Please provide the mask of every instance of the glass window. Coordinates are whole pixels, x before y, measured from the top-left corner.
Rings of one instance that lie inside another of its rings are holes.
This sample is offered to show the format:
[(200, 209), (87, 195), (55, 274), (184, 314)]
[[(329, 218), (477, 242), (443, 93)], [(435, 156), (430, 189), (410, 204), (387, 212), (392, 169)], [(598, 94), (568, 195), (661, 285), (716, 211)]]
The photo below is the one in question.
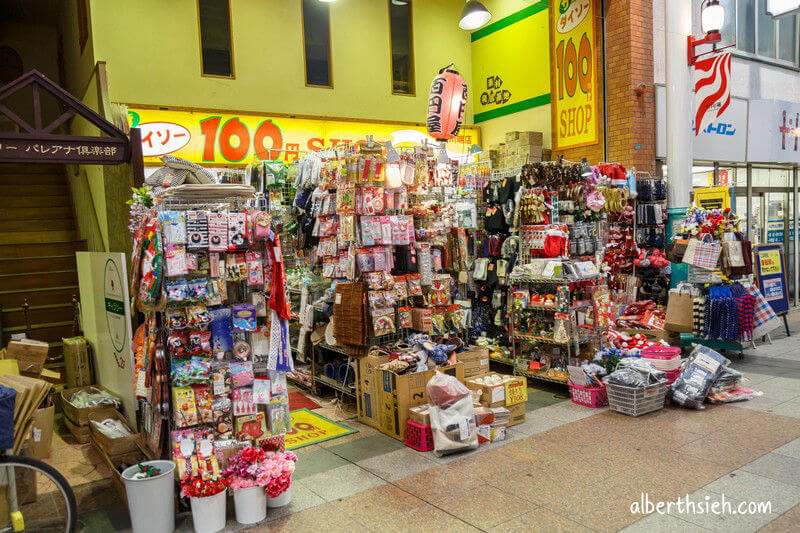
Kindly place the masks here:
[(391, 44), (392, 76), (392, 87), (393, 93), (415, 95), (414, 78), (411, 1), (397, 2), (397, 0), (387, 0), (389, 6), (390, 22)]
[(77, 9), (78, 35), (80, 48), (82, 52), (88, 40), (89, 30), (89, 13), (88, 0), (78, 0), (76, 5)]
[[(776, 19), (766, 13), (767, 0), (719, 0), (725, 11), (725, 20), (721, 32), (724, 43), (734, 43), (738, 51), (753, 55), (775, 62), (797, 66), (800, 62), (800, 42), (798, 38), (798, 16), (794, 15)], [(702, 6), (705, 0), (697, 0), (698, 10), (702, 10)]]
[(759, 5), (757, 27), (757, 54), (761, 56), (772, 58), (776, 58), (776, 24), (774, 19), (766, 13), (766, 3), (762, 0)]
[(233, 65), (230, 6), (229, 0), (198, 0), (198, 6), (202, 64), (202, 71), (204, 75), (228, 77), (233, 77)]
[(736, 19), (737, 31), (737, 49), (747, 52), (755, 53), (755, 26), (753, 22), (755, 19), (755, 0), (737, 0), (736, 9), (735, 13), (726, 11), (726, 18)]
[(330, 13), (328, 4), (317, 0), (302, 0), (305, 60), (306, 84), (311, 86), (332, 87), (331, 65), (330, 54), (331, 50), (330, 35)]
[(778, 19), (778, 58), (782, 60), (788, 61), (793, 63), (797, 63), (797, 52), (798, 50), (796, 17), (795, 16)]

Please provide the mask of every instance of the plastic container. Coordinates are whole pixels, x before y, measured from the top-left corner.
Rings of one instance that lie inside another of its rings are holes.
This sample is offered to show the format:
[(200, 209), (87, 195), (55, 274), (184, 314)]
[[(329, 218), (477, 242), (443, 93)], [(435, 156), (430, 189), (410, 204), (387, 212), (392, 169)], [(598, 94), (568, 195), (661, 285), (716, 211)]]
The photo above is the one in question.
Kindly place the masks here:
[(641, 388), (623, 386), (608, 382), (604, 380), (606, 385), (608, 400), (610, 409), (624, 414), (636, 417), (663, 408), (665, 403), (665, 398), (668, 387), (666, 380), (661, 382)]
[(659, 370), (667, 372), (680, 368), (682, 362), (681, 355), (681, 348), (676, 347), (659, 346), (655, 345), (646, 348), (641, 351), (642, 358), (648, 360)]
[(570, 393), (573, 403), (592, 408), (598, 408), (608, 406), (608, 399), (606, 387), (601, 387), (591, 388), (572, 383), (569, 383), (569, 387)]
[(430, 451), (434, 449), (433, 439), (431, 427), (430, 425), (423, 425), (409, 419), (407, 420), (405, 438), (404, 444), (409, 447), (417, 451), (424, 452)]
[(667, 383), (669, 385), (671, 385), (678, 378), (680, 374), (682, 369), (679, 367), (674, 370), (666, 371)]
[(267, 498), (264, 487), (258, 486), (233, 490), (233, 496), (236, 520), (241, 524), (252, 524), (260, 522), (266, 518), (267, 506)]
[(215, 495), (206, 497), (190, 497), (191, 505), (193, 524), (196, 533), (215, 533), (224, 529), (226, 524), (226, 490), (224, 490)]
[(276, 508), (283, 507), (289, 504), (292, 500), (292, 488), (290, 485), (289, 488), (277, 497), (273, 498), (267, 497), (267, 508)]
[(134, 533), (170, 533), (174, 531), (175, 525), (174, 503), (175, 499), (174, 462), (166, 460), (154, 460), (138, 463), (159, 469), (161, 474), (152, 478), (132, 479), (134, 475), (140, 471), (138, 464), (125, 469), (121, 475), (124, 481), (132, 527)]

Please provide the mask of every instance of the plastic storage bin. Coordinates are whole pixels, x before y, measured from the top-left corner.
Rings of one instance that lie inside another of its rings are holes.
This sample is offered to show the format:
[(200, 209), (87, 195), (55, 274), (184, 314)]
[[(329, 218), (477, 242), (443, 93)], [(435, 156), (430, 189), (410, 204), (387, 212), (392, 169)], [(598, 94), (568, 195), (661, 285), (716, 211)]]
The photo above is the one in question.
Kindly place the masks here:
[(432, 451), (434, 448), (432, 432), (430, 425), (423, 425), (409, 419), (406, 426), (406, 435), (404, 443), (407, 446), (413, 449), (422, 452)]
[(606, 387), (600, 387), (592, 388), (572, 383), (569, 383), (569, 387), (570, 393), (573, 403), (592, 408), (600, 408), (608, 405), (608, 399)]

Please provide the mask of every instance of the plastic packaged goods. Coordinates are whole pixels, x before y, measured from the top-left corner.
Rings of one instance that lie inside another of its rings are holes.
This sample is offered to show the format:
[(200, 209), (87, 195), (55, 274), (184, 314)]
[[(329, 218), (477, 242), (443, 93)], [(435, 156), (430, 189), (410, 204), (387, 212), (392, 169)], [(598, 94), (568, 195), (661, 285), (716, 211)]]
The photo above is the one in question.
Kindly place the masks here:
[(696, 345), (690, 355), (688, 364), (668, 391), (669, 396), (672, 401), (685, 407), (697, 409), (702, 409), (704, 401), (710, 389), (716, 380), (725, 370), (730, 361), (715, 351), (702, 345)]

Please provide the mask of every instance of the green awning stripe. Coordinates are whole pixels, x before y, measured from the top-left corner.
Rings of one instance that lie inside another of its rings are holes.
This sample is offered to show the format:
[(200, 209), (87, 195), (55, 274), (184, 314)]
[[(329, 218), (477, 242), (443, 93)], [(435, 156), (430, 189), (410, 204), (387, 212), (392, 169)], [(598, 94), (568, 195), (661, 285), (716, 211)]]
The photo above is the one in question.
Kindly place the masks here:
[(514, 113), (527, 109), (549, 104), (551, 103), (551, 97), (550, 93), (541, 95), (500, 107), (479, 113), (473, 115), (473, 123), (478, 123)]
[(474, 42), (479, 39), (498, 31), (544, 10), (548, 9), (548, 0), (541, 0), (523, 9), (505, 17), (477, 30), (471, 34), (471, 41)]

